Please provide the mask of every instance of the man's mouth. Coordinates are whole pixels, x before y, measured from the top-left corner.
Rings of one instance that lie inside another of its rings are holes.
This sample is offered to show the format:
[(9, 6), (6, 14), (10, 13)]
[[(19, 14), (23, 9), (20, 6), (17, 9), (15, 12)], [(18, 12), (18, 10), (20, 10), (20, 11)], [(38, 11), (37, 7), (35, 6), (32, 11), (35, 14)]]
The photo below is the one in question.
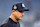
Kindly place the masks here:
[(23, 16), (20, 17), (23, 18)]

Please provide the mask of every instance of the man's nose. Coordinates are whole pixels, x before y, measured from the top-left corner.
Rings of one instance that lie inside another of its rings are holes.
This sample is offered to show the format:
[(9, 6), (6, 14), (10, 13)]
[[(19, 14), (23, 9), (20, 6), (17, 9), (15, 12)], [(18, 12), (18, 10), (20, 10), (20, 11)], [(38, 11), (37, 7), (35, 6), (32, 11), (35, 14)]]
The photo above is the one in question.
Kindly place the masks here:
[(21, 14), (24, 16), (24, 13)]

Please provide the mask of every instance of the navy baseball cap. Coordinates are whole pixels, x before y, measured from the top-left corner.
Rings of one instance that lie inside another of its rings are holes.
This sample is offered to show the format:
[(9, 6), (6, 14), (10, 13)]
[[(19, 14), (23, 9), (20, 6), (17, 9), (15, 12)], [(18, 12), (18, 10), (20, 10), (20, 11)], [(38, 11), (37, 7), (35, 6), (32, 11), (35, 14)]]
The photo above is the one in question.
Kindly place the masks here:
[(22, 3), (16, 3), (18, 4), (14, 4), (12, 8), (12, 10), (24, 11), (29, 11), (29, 9), (24, 7), (26, 6)]

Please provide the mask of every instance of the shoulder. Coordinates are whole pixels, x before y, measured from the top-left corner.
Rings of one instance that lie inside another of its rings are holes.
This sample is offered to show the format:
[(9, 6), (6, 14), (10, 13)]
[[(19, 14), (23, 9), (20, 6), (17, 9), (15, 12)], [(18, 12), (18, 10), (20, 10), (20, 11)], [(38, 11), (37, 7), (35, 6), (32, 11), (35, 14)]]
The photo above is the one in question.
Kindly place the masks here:
[(10, 27), (10, 24), (9, 23), (5, 23), (5, 24), (0, 25), (0, 27)]
[(10, 21), (9, 23), (9, 19), (7, 19), (4, 21), (3, 22), (0, 26), (1, 27), (11, 27), (12, 25)]

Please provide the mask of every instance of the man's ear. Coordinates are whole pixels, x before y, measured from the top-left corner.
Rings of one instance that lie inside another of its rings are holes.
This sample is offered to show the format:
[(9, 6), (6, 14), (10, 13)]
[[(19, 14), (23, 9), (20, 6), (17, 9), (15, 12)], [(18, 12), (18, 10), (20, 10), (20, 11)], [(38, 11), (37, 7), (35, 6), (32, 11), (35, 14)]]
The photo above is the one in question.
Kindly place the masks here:
[(12, 10), (12, 15), (15, 15), (15, 10)]
[(16, 11), (14, 10), (12, 10), (12, 13)]

